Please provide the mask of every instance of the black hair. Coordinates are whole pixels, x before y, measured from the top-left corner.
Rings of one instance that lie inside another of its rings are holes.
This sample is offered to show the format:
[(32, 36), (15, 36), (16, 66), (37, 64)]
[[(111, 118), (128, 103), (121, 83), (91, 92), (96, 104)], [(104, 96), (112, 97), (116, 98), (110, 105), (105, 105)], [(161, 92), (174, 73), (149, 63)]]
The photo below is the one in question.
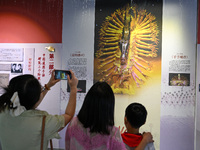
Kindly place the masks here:
[(35, 104), (39, 101), (41, 90), (41, 86), (38, 80), (32, 75), (26, 74), (27, 75), (23, 75), (17, 76), (11, 79), (9, 83), (8, 87), (2, 87), (5, 91), (5, 93), (0, 96), (0, 112), (4, 111), (6, 108), (7, 107), (9, 109), (15, 109), (13, 108), (12, 107), (11, 102), (10, 100), (14, 93), (17, 92), (20, 100), (20, 104), (26, 108), (28, 110), (33, 108)]
[(96, 82), (90, 89), (86, 95), (82, 106), (78, 114), (78, 118), (85, 128), (89, 128), (91, 133), (95, 133), (94, 132), (102, 134), (110, 134), (110, 128), (108, 127), (113, 127), (114, 125), (114, 111), (115, 99), (113, 91), (109, 84), (105, 82)]
[(142, 104), (138, 103), (132, 103), (126, 108), (125, 112), (125, 116), (133, 128), (140, 128), (144, 123), (145, 125), (147, 115), (147, 111), (145, 107)]

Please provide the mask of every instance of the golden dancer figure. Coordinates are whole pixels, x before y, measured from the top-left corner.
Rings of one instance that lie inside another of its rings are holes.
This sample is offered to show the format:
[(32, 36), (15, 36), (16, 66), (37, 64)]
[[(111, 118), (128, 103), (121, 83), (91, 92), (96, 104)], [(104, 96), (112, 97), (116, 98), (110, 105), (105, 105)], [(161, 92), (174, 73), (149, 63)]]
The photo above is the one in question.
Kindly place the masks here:
[(114, 92), (114, 93), (118, 93), (135, 94), (135, 87), (140, 87), (140, 85), (144, 83), (147, 78), (152, 66), (149, 60), (157, 56), (158, 34), (158, 27), (156, 21), (155, 22), (156, 17), (150, 13), (146, 12), (146, 10), (136, 10), (136, 7), (131, 7), (128, 5), (122, 9), (116, 10), (111, 16), (107, 16), (104, 21), (99, 32), (99, 38), (98, 49), (94, 56), (96, 56), (95, 67), (97, 68), (96, 75), (99, 80), (108, 82), (111, 86)]

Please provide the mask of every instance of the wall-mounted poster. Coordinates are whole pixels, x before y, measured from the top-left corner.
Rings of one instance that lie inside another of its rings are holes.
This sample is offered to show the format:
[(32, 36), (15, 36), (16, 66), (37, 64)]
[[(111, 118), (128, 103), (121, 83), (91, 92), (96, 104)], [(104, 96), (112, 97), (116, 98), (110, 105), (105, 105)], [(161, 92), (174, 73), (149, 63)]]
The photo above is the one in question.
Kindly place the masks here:
[(118, 0), (113, 0), (109, 1), (105, 0), (96, 0), (95, 26), (95, 49), (94, 72), (94, 82), (99, 81), (105, 81), (109, 83), (112, 87), (114, 93), (123, 94), (135, 94), (138, 88), (142, 88), (146, 81), (156, 74), (161, 72), (159, 70), (155, 70), (155, 66), (160, 66), (161, 62), (161, 45), (162, 41), (161, 37), (162, 25), (162, 0), (155, 1), (151, 0), (142, 1)]
[(13, 49), (5, 48), (0, 48), (0, 61), (3, 62), (3, 61), (6, 62), (10, 62), (8, 61), (12, 62), (17, 61), (22, 62), (24, 59), (24, 49), (22, 48), (11, 48)]
[(9, 74), (4, 73), (0, 73), (0, 95), (1, 95), (5, 92), (3, 88), (7, 86), (9, 83)]
[[(199, 105), (195, 103), (196, 93), (196, 58), (198, 58), (196, 51), (197, 23), (197, 1), (185, 0), (180, 1), (172, 0), (165, 0), (163, 4), (163, 16), (162, 49), (162, 75), (161, 92), (160, 131), (160, 150), (167, 150), (171, 149), (178, 150), (194, 150), (192, 149), (200, 150), (194, 147), (194, 134), (195, 120), (194, 114), (200, 114), (194, 112), (195, 107)], [(200, 136), (196, 136), (198, 137), (198, 142)]]

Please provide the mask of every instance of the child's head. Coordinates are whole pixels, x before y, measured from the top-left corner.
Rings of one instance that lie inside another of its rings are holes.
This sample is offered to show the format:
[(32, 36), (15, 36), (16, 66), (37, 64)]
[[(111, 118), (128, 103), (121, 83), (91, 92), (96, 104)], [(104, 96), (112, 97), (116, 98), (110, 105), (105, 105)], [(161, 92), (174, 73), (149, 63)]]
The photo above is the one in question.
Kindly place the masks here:
[(128, 122), (130, 123), (131, 127), (136, 128), (140, 128), (141, 126), (145, 124), (147, 115), (147, 111), (145, 107), (141, 104), (137, 103), (132, 103), (126, 108), (125, 112), (125, 116)]

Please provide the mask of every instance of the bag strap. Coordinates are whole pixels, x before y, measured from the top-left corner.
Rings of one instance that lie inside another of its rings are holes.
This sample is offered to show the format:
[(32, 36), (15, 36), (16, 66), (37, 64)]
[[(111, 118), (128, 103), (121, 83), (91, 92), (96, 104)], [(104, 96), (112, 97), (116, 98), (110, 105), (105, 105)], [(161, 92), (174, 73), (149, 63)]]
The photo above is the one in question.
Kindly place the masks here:
[(51, 150), (53, 150), (53, 143), (51, 138), (50, 140), (50, 146)]
[[(39, 149), (43, 150), (44, 136), (45, 122), (46, 117), (44, 114), (42, 121), (42, 128), (41, 141), (41, 148)], [(51, 150), (53, 150), (53, 146), (52, 139), (50, 139), (50, 146)]]
[(41, 141), (41, 148), (39, 149), (43, 150), (43, 144), (44, 138), (44, 134), (45, 122), (46, 116), (44, 114), (42, 121), (42, 128)]

